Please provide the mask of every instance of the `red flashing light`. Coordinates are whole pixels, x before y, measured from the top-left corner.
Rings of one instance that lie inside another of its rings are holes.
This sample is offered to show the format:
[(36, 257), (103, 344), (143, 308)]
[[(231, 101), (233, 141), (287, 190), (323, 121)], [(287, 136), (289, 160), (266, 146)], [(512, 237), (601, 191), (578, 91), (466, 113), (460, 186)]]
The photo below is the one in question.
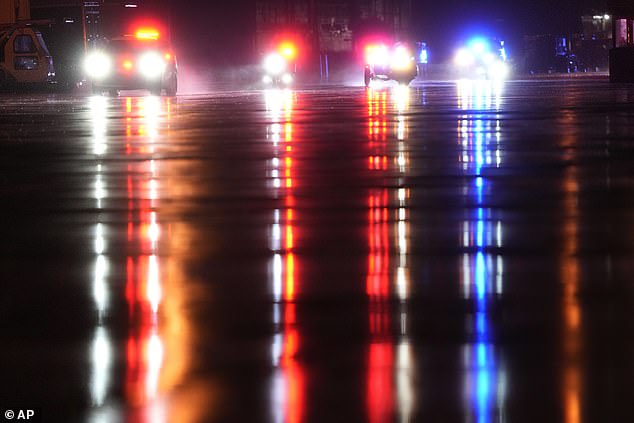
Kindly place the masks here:
[(164, 58), (168, 61), (172, 60), (172, 56), (173, 57), (171, 53), (165, 53), (164, 56)]
[(160, 36), (160, 35), (159, 31), (153, 28), (141, 28), (136, 31), (135, 36), (137, 39), (142, 40), (158, 40)]
[(125, 60), (123, 63), (123, 68), (126, 70), (131, 70), (133, 68), (133, 64), (131, 60)]
[(293, 43), (289, 42), (282, 42), (279, 47), (279, 51), (282, 56), (288, 60), (290, 60), (294, 59), (297, 55), (297, 49), (295, 45)]

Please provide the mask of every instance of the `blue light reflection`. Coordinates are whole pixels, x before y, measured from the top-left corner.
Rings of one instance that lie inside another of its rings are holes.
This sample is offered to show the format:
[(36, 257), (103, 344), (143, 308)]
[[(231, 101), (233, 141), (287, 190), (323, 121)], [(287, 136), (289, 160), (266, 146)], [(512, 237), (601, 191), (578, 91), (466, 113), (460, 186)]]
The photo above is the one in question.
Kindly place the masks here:
[(502, 165), (501, 142), (501, 126), (499, 113), (502, 87), (487, 81), (459, 81), (458, 86), (458, 107), (464, 111), (458, 122), (458, 141), (461, 148), (460, 161), (467, 182), (462, 190), (467, 206), (465, 219), (462, 223), (462, 285), (465, 299), (474, 303), (474, 313), (468, 320), (468, 329), (473, 338), (465, 347), (465, 378), (464, 383), (466, 407), (470, 412), (465, 417), (467, 421), (487, 422), (500, 421), (503, 411), (506, 393), (505, 371), (498, 358), (492, 339), (489, 307), (492, 301), (503, 294), (503, 260), (498, 250), (503, 246), (502, 222), (496, 216), (496, 211), (486, 204), (494, 194), (490, 174)]

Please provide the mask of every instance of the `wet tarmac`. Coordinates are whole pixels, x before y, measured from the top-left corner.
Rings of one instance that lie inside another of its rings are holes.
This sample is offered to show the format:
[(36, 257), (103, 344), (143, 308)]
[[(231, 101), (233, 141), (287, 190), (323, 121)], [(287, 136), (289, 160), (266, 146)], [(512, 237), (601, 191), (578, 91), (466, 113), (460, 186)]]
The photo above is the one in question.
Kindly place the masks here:
[(44, 95), (0, 96), (0, 282), (0, 407), (37, 407), (45, 421), (131, 422), (330, 422), (334, 421), (517, 422), (634, 422), (634, 106), (634, 88), (596, 80), (489, 82), (427, 83), (408, 88), (325, 87), (284, 92), (224, 90), (205, 95), (164, 98), (124, 95), (118, 98)]

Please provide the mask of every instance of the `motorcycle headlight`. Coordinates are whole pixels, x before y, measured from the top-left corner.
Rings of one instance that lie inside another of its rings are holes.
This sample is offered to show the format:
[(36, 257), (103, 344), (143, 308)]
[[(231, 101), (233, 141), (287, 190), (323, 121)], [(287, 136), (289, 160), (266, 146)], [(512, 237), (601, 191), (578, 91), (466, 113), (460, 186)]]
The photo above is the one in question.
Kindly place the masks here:
[(86, 58), (84, 66), (86, 73), (89, 78), (96, 79), (102, 79), (109, 75), (111, 71), (112, 65), (112, 61), (110, 57), (105, 53), (100, 51), (96, 51), (89, 54)]
[(165, 69), (165, 62), (162, 55), (156, 52), (149, 52), (142, 55), (139, 60), (139, 70), (141, 74), (145, 77), (150, 79), (154, 79), (162, 76)]
[(286, 60), (280, 55), (276, 53), (272, 53), (265, 58), (264, 65), (264, 69), (268, 74), (273, 75), (279, 75), (286, 70)]

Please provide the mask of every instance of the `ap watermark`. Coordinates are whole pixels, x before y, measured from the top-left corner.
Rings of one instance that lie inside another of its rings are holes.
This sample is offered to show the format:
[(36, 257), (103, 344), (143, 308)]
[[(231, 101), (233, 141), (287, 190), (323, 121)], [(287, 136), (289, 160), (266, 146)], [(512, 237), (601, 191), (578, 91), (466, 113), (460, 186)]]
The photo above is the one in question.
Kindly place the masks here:
[(24, 421), (33, 422), (37, 422), (41, 421), (41, 415), (38, 409), (32, 408), (11, 408), (2, 410), (2, 414), (0, 420), (2, 422)]

